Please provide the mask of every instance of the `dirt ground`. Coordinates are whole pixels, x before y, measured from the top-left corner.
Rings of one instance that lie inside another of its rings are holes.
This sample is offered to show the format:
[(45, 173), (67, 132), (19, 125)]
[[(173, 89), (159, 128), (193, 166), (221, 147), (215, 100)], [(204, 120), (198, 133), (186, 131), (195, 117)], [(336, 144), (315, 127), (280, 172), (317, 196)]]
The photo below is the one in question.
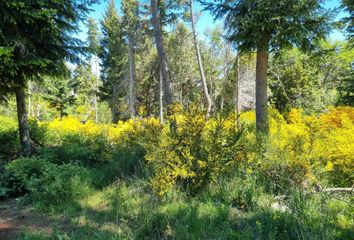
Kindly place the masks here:
[(36, 213), (29, 208), (23, 207), (20, 206), (15, 199), (10, 199), (12, 200), (0, 201), (0, 240), (13, 240), (18, 239), (19, 234), (23, 231), (32, 232), (30, 231), (41, 232), (51, 234), (53, 231), (53, 227), (55, 223), (54, 219), (52, 219), (44, 215), (45, 214)]

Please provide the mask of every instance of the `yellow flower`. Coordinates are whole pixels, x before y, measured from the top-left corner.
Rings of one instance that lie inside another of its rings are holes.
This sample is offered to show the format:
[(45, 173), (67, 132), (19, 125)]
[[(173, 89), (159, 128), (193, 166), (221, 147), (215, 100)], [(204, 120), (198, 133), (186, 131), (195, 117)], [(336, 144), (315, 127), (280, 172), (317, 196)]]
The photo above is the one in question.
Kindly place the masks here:
[(332, 171), (334, 167), (333, 163), (330, 161), (328, 161), (326, 167), (325, 165), (325, 170), (328, 171)]

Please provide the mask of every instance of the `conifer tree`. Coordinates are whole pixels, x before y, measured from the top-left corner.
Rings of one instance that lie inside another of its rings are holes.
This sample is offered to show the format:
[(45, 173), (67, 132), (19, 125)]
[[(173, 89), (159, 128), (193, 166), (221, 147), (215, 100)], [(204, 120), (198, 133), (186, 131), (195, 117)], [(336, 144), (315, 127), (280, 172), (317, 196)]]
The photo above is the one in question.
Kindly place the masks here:
[(108, 100), (109, 102), (112, 114), (112, 119), (113, 123), (117, 123), (121, 115), (119, 107), (120, 100), (124, 97), (124, 86), (125, 68), (127, 61), (126, 47), (123, 36), (122, 20), (117, 11), (114, 0), (110, 0), (101, 22), (102, 28), (101, 51), (100, 57), (102, 61), (102, 72), (103, 86), (101, 89), (101, 94), (102, 100)]
[(269, 51), (293, 45), (297, 45), (300, 49), (305, 50), (311, 49), (312, 45), (325, 36), (329, 31), (329, 26), (327, 23), (330, 17), (330, 13), (324, 9), (321, 4), (322, 0), (241, 0), (237, 1), (223, 0), (213, 1), (202, 1), (215, 17), (224, 19), (226, 29), (228, 30), (228, 39), (237, 44), (241, 51), (257, 51), (256, 74), (256, 120), (258, 132), (267, 134), (268, 130), (268, 121), (267, 106), (268, 102), (267, 91), (267, 72)]
[(60, 75), (66, 72), (65, 60), (74, 61), (79, 61), (77, 53), (83, 53), (84, 48), (82, 42), (74, 37), (74, 33), (79, 29), (79, 22), (85, 18), (89, 10), (89, 5), (98, 1), (92, 0), (58, 0), (54, 1), (50, 0), (36, 0), (28, 1), (15, 0), (11, 1), (0, 1), (0, 71), (0, 86), (2, 94), (7, 93), (15, 93), (17, 102), (17, 110), (19, 126), (20, 140), (25, 155), (31, 155), (31, 144), (26, 111), (25, 92), (26, 85), (28, 80), (38, 80), (43, 76), (49, 74)]
[(129, 71), (129, 87), (128, 91), (129, 99), (129, 113), (131, 118), (135, 117), (136, 113), (136, 109), (135, 105), (136, 99), (136, 77), (135, 70), (136, 72), (135, 61), (135, 57), (138, 46), (139, 37), (142, 33), (140, 27), (141, 29), (141, 22), (139, 10), (139, 2), (136, 0), (122, 0), (121, 5), (122, 3), (123, 18), (124, 34), (126, 37), (127, 44), (129, 49), (128, 51)]
[(90, 72), (89, 78), (91, 81), (90, 87), (87, 92), (89, 93), (88, 96), (92, 96), (93, 97), (92, 102), (95, 114), (95, 120), (97, 123), (98, 119), (98, 102), (99, 86), (101, 86), (101, 82), (99, 78), (99, 61), (98, 56), (100, 52), (100, 43), (99, 45), (100, 33), (96, 22), (93, 18), (89, 18), (88, 21), (88, 30), (87, 35), (88, 35), (87, 39), (89, 56)]

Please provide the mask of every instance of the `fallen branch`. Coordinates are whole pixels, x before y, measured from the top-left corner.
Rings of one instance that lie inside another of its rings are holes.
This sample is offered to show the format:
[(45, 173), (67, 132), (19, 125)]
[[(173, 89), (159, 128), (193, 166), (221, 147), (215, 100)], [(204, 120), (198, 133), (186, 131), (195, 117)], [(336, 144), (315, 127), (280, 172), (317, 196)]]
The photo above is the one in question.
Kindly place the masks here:
[(323, 192), (335, 193), (342, 192), (353, 192), (354, 194), (354, 188), (326, 188), (321, 190)]

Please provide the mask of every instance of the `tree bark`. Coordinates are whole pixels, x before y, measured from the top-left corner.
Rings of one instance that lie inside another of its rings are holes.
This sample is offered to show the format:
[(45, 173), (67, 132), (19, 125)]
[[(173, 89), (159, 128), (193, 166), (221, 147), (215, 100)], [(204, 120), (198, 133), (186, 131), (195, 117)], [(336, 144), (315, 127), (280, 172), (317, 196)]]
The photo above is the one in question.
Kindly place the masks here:
[(28, 122), (28, 118), (26, 110), (26, 106), (25, 93), (24, 88), (17, 88), (15, 91), (16, 96), (17, 110), (18, 120), (20, 139), (20, 143), (22, 147), (23, 155), (27, 156), (31, 155), (32, 151), (32, 146), (31, 142), (30, 137)]
[(129, 102), (130, 118), (134, 118), (136, 116), (135, 103), (135, 98), (136, 100), (135, 93), (135, 58), (134, 48), (131, 44), (129, 52), (129, 71), (130, 75), (129, 82)]
[(98, 103), (97, 96), (97, 92), (95, 92), (94, 98), (94, 102), (95, 116), (95, 123), (98, 123)]
[(113, 91), (111, 111), (112, 113), (112, 123), (114, 124), (118, 123), (119, 118), (117, 110), (117, 87), (115, 82), (113, 85)]
[(159, 78), (159, 98), (160, 110), (159, 108), (160, 112), (160, 120), (162, 124), (164, 123), (163, 112), (163, 86), (162, 75), (160, 71)]
[(267, 104), (268, 100), (267, 93), (267, 78), (268, 56), (268, 40), (265, 40), (257, 49), (256, 72), (256, 128), (258, 133), (268, 134), (268, 121)]
[(238, 128), (239, 130), (241, 126), (240, 117), (240, 108), (241, 110), (240, 101), (240, 54), (238, 51), (236, 58), (236, 78), (235, 95), (235, 110), (236, 120), (236, 124)]
[(31, 111), (32, 107), (31, 94), (32, 94), (31, 89), (31, 81), (28, 81), (28, 116), (31, 116), (31, 112), (33, 111)]
[(213, 103), (211, 98), (209, 94), (208, 87), (207, 85), (203, 67), (202, 60), (200, 52), (199, 45), (196, 33), (195, 24), (195, 20), (193, 10), (193, 0), (191, 0), (189, 1), (190, 5), (191, 23), (195, 49), (196, 51), (197, 59), (200, 75), (202, 81), (202, 85), (204, 94), (207, 104), (207, 113), (206, 118), (208, 119), (212, 111), (212, 107)]
[(171, 89), (169, 76), (168, 74), (167, 59), (163, 41), (162, 31), (159, 14), (157, 2), (157, 0), (151, 0), (151, 7), (152, 19), (154, 28), (155, 36), (156, 47), (157, 49), (159, 62), (163, 85), (164, 93), (164, 101), (167, 106), (172, 104), (173, 102)]

